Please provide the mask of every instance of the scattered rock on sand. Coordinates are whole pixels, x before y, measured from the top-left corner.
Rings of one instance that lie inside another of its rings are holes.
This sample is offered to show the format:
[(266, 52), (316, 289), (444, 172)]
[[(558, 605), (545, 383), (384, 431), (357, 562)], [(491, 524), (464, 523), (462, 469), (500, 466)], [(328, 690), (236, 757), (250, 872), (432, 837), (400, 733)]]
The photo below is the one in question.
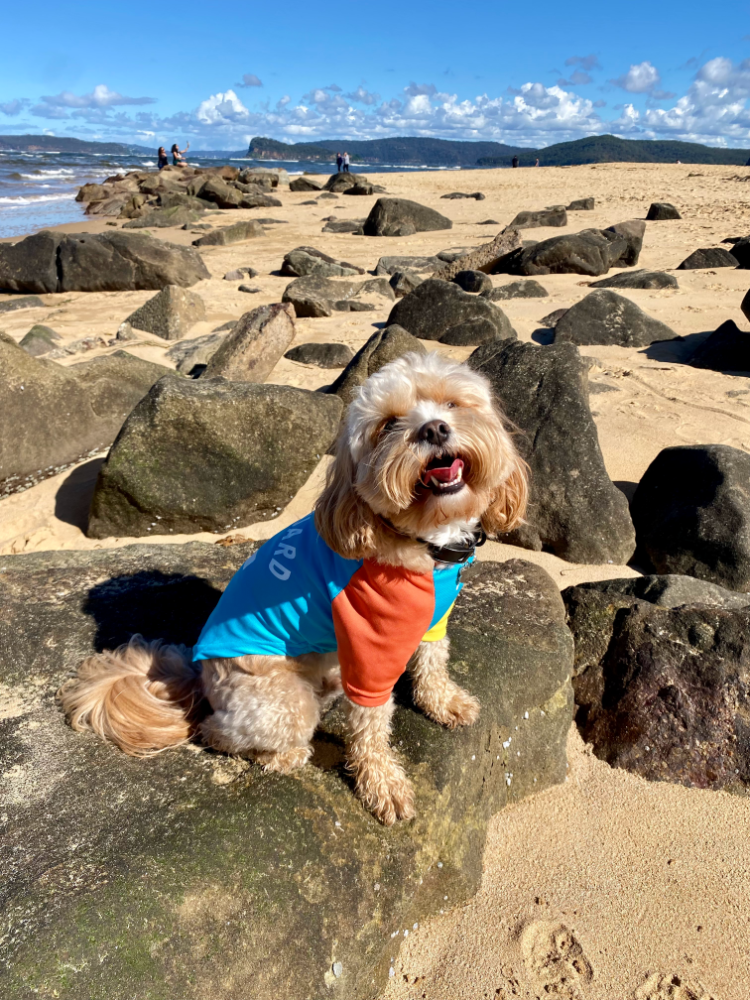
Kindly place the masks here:
[(193, 246), (199, 247), (208, 246), (221, 246), (234, 244), (265, 235), (265, 231), (258, 220), (244, 220), (227, 227), (216, 229), (193, 242)]
[(401, 298), (408, 294), (412, 291), (425, 279), (425, 275), (415, 271), (407, 270), (402, 271), (396, 271), (391, 275), (390, 284), (397, 298)]
[(555, 326), (555, 343), (567, 342), (582, 345), (616, 345), (625, 347), (646, 346), (654, 342), (675, 339), (678, 335), (665, 324), (647, 315), (637, 304), (610, 290), (603, 289), (590, 292), (579, 302), (568, 310)]
[[(322, 720), (314, 745), (329, 763), (300, 771), (294, 779), (266, 774), (250, 763), (193, 747), (136, 761), (65, 725), (52, 695), (86, 657), (126, 641), (134, 632), (191, 646), (229, 579), (258, 547), (256, 542), (222, 547), (195, 542), (184, 545), (132, 545), (114, 550), (47, 552), (2, 557), (0, 655), (7, 702), (21, 713), (4, 724), (0, 753), (14, 761), (4, 804), (3, 846), (16, 861), (8, 870), (7, 891), (18, 903), (5, 914), (14, 947), (14, 977), (30, 995), (41, 995), (60, 975), (59, 940), (76, 959), (76, 991), (83, 998), (127, 995), (191, 998), (223, 973), (231, 978), (233, 995), (268, 1000), (335, 995), (360, 1000), (386, 987), (391, 959), (399, 953), (392, 935), (446, 906), (461, 906), (479, 887), (488, 821), (501, 809), (566, 779), (566, 738), (572, 721), (572, 642), (557, 587), (543, 569), (518, 560), (471, 567), (449, 626), (460, 682), (481, 700), (482, 713), (474, 726), (452, 733), (429, 721), (407, 698), (399, 699), (392, 724), (400, 758), (416, 786), (419, 821), (384, 832), (361, 806), (338, 756), (343, 730), (341, 708), (335, 706)], [(50, 906), (50, 865), (37, 863), (40, 849), (53, 834), (52, 858), (61, 871)], [(122, 945), (122, 932), (143, 902), (149, 915)], [(333, 958), (342, 963), (343, 978), (325, 986)], [(50, 817), (65, 816), (65, 837), (50, 828)], [(297, 393), (301, 390), (247, 386), (245, 390)], [(363, 914), (382, 913), (384, 920), (368, 920), (363, 940)], [(440, 858), (425, 874), (424, 858)], [(331, 956), (331, 922), (338, 942)], [(179, 961), (168, 943), (179, 941)], [(117, 873), (113, 881), (91, 873)], [(507, 752), (499, 743), (513, 734)], [(431, 820), (438, 801), (440, 823)]]
[(354, 357), (352, 350), (346, 345), (338, 343), (304, 343), (293, 348), (284, 355), (287, 359), (300, 363), (327, 369), (345, 368)]
[(636, 490), (631, 506), (639, 550), (648, 557), (658, 573), (680, 573), (706, 580), (736, 591), (750, 591), (750, 455), (738, 449), (723, 445), (669, 447), (661, 451), (647, 469)]
[[(196, 369), (202, 372), (225, 339), (227, 333), (214, 331), (213, 333), (177, 343), (166, 352), (166, 356), (175, 364), (177, 371), (183, 374), (192, 376), (196, 374)], [(231, 330), (237, 326), (236, 321), (232, 321)]]
[(590, 211), (595, 209), (595, 199), (592, 197), (585, 198), (572, 201), (567, 207), (567, 211)]
[(321, 232), (342, 233), (357, 233), (362, 234), (365, 219), (356, 219), (354, 220), (328, 221)]
[(490, 219), (486, 219), (476, 224), (481, 225), (491, 225), (495, 226), (500, 225), (499, 220)]
[(718, 267), (737, 267), (738, 261), (733, 254), (721, 247), (712, 247), (708, 248), (701, 248), (694, 251), (676, 267), (682, 270), (711, 268)]
[(0, 301), (0, 313), (5, 313), (25, 308), (45, 307), (43, 301), (36, 295), (29, 296), (18, 296), (6, 300)]
[(549, 294), (544, 287), (533, 279), (527, 279), (508, 283), (499, 287), (494, 287), (491, 296), (491, 300), (504, 300), (516, 298), (533, 298), (548, 297)]
[[(517, 230), (509, 229), (496, 236), (494, 240), (474, 248), (455, 248), (451, 251), (443, 251), (438, 255), (442, 260), (450, 260), (434, 273), (435, 277), (449, 282), (460, 271), (469, 269), (481, 271), (488, 274), (493, 273), (498, 264), (512, 251), (520, 246), (520, 238)], [(454, 254), (451, 258), (446, 257), (449, 252)], [(455, 252), (456, 249), (467, 252)]]
[(401, 327), (394, 324), (374, 333), (349, 363), (346, 368), (329, 388), (327, 392), (339, 396), (345, 407), (350, 403), (357, 389), (369, 377), (389, 362), (409, 352), (425, 353), (425, 349), (418, 339)]
[(360, 180), (358, 183), (347, 188), (343, 192), (344, 195), (351, 196), (371, 196), (376, 190), (381, 191), (385, 189), (376, 186), (367, 182)]
[(516, 442), (531, 469), (531, 493), (526, 525), (509, 534), (501, 536), (500, 540), (538, 551), (545, 550), (571, 562), (625, 564), (634, 552), (635, 536), (625, 495), (612, 484), (606, 471), (588, 401), (588, 365), (571, 343), (541, 347), (525, 343), (511, 342), (500, 345), (488, 344), (477, 349), (468, 362), (489, 378), (506, 415), (521, 431)]
[(493, 290), (492, 282), (488, 275), (481, 271), (469, 270), (460, 271), (451, 281), (467, 292), (481, 294), (486, 297), (490, 297)]
[(389, 315), (388, 324), (398, 324), (420, 339), (432, 340), (447, 344), (460, 344), (477, 345), (489, 340), (516, 339), (516, 333), (504, 312), (486, 299), (463, 291), (451, 282), (428, 279), (396, 304)]
[(417, 256), (397, 256), (384, 256), (379, 259), (375, 269), (375, 276), (392, 275), (398, 272), (426, 272), (430, 273), (442, 267), (444, 263), (438, 256), (421, 257)]
[(37, 357), (48, 354), (52, 351), (61, 343), (62, 339), (60, 335), (50, 327), (40, 324), (35, 324), (19, 342), (19, 346), (32, 356)]
[(243, 293), (252, 294), (257, 294), (262, 291), (260, 287), (252, 286), (245, 284), (240, 284), (238, 287), (238, 291)]
[(28, 237), (16, 244), (0, 244), (0, 290), (28, 292), (105, 291), (160, 289), (171, 283), (187, 288), (210, 275), (199, 254), (192, 248), (174, 245), (139, 233), (107, 232), (98, 235), (82, 234), (67, 235), (46, 230)]
[(625, 250), (618, 259), (613, 261), (611, 267), (631, 267), (637, 265), (641, 251), (646, 229), (646, 225), (643, 219), (635, 219), (616, 224), (607, 228), (606, 232), (614, 233), (625, 238), (627, 245)]
[(174, 532), (224, 531), (276, 516), (302, 486), (335, 437), (341, 413), (340, 401), (326, 395), (290, 387), (206, 378), (187, 380), (170, 374), (159, 381), (129, 415), (100, 472), (92, 503), (88, 529), (89, 537), (102, 538), (114, 535), (137, 537)]
[(330, 193), (344, 193), (348, 188), (359, 185), (365, 185), (369, 183), (367, 178), (363, 175), (359, 174), (353, 174), (349, 172), (343, 172), (330, 175), (324, 186), (325, 190)]
[(4, 373), (0, 385), (0, 492), (12, 491), (14, 483), (24, 477), (73, 462), (111, 443), (128, 413), (155, 381), (170, 370), (119, 351), (112, 355), (64, 368), (55, 362), (32, 357), (10, 339), (0, 338), (0, 370)]
[(310, 275), (296, 279), (287, 285), (282, 296), (282, 302), (288, 302), (292, 304), (298, 317), (322, 317), (331, 316), (337, 309), (337, 303), (343, 303), (352, 298), (361, 285), (351, 280), (335, 280), (314, 275)]
[(448, 193), (441, 196), (442, 199), (456, 200), (459, 199), (473, 199), (477, 201), (485, 200), (485, 195), (480, 192), (469, 193), (457, 192), (451, 192), (453, 193)]
[(676, 220), (681, 219), (681, 215), (672, 203), (656, 202), (650, 205), (646, 218), (649, 221), (659, 221)]
[(235, 282), (246, 277), (251, 278), (257, 277), (259, 272), (251, 267), (241, 267), (227, 272), (224, 276), (224, 280)]
[(739, 329), (732, 319), (723, 323), (705, 340), (697, 348), (687, 361), (691, 366), (721, 372), (750, 372), (750, 333)]
[(379, 198), (371, 210), (363, 226), (364, 234), (368, 236), (389, 236), (410, 235), (416, 232), (451, 229), (453, 224), (451, 220), (432, 209), (409, 200), (396, 198)]
[(206, 314), (203, 299), (197, 294), (174, 285), (169, 285), (126, 318), (126, 322), (136, 329), (146, 331), (169, 341), (181, 339), (195, 323), (205, 320)]
[(746, 737), (750, 713), (745, 679), (750, 608), (709, 607), (714, 601), (701, 599), (678, 607), (665, 607), (607, 588), (607, 580), (601, 590), (596, 584), (564, 590), (569, 625), (576, 641), (575, 687), (577, 726), (598, 757), (650, 780), (669, 781), (688, 786), (745, 793), (750, 777), (750, 754)]
[(321, 251), (309, 246), (301, 246), (287, 253), (284, 257), (281, 268), (281, 274), (286, 276), (297, 277), (309, 275), (317, 275), (321, 277), (339, 277), (365, 273), (363, 268), (343, 261), (338, 261)]
[(547, 239), (530, 246), (516, 249), (509, 253), (497, 263), (493, 272), (526, 275), (537, 275), (567, 273), (575, 273), (592, 276), (604, 274), (627, 250), (627, 241), (625, 237), (611, 231), (594, 229), (588, 229), (575, 234), (567, 234)]
[(209, 361), (206, 369), (201, 377), (209, 379), (221, 376), (232, 381), (253, 382), (261, 383), (265, 381), (294, 338), (294, 309), (287, 304), (276, 303), (259, 307), (243, 315), (231, 332), (227, 335)]
[[(122, 229), (184, 227), (188, 228), (198, 223), (204, 214), (206, 203), (202, 203), (204, 208), (196, 209), (181, 205), (176, 205), (166, 208), (159, 208), (145, 212), (138, 217), (123, 224)], [(196, 202), (200, 199), (189, 199)]]
[(664, 272), (642, 269), (633, 271), (623, 271), (591, 283), (590, 288), (627, 288), (650, 289), (678, 288), (677, 278)]
[(567, 225), (567, 214), (564, 208), (556, 208), (551, 210), (525, 211), (519, 212), (511, 222), (508, 228), (521, 229), (540, 227), (544, 226), (555, 227), (562, 227)]
[(320, 192), (323, 186), (321, 182), (306, 176), (297, 177), (290, 181), (289, 186), (289, 190), (293, 192)]

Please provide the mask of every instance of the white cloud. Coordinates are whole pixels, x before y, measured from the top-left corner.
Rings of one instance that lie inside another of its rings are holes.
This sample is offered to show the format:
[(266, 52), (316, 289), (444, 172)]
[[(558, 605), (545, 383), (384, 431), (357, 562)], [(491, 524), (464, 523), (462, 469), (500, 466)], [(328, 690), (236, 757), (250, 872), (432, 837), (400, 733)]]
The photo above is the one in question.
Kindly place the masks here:
[(0, 103), (0, 113), (9, 117), (19, 115), (27, 107), (30, 102), (26, 99), (15, 99), (8, 102)]
[(245, 122), (251, 114), (232, 90), (228, 90), (224, 93), (218, 93), (203, 101), (195, 112), (195, 116), (199, 122), (208, 125), (225, 125)]
[(155, 103), (157, 99), (149, 97), (128, 97), (111, 90), (104, 84), (99, 84), (90, 94), (82, 95), (76, 95), (70, 92), (65, 92), (52, 96), (42, 96), (41, 100), (44, 104), (54, 107), (79, 108), (86, 108), (95, 107), (100, 108), (127, 105), (143, 105)]
[(259, 77), (254, 74), (244, 74), (241, 82), (234, 85), (241, 88), (250, 87), (262, 87), (263, 84)]
[(380, 101), (380, 94), (368, 92), (361, 84), (356, 91), (348, 93), (344, 95), (350, 101), (370, 106)]

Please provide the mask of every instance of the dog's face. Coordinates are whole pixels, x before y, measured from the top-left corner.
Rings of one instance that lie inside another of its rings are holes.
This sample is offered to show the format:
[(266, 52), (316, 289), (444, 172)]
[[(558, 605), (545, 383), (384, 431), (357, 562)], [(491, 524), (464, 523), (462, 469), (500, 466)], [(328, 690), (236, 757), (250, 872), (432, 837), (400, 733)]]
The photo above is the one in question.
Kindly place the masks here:
[(412, 537), (428, 534), (449, 524), (481, 519), (487, 531), (507, 531), (521, 520), (526, 497), (526, 471), (492, 399), (487, 379), (467, 367), (433, 353), (404, 355), (369, 378), (350, 405), (328, 484), (317, 509), (319, 531), (338, 552), (353, 552), (379, 516)]

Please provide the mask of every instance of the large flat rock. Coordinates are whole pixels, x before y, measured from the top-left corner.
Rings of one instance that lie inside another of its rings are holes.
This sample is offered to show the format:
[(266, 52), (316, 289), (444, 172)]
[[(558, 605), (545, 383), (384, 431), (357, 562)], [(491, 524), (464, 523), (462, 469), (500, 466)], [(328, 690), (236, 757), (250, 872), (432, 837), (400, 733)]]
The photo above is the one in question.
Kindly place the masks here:
[(479, 886), (486, 825), (494, 811), (565, 779), (565, 740), (572, 716), (572, 642), (558, 590), (542, 569), (517, 560), (472, 568), (450, 624), (454, 675), (482, 700), (481, 720), (472, 728), (449, 733), (412, 708), (407, 684), (398, 686), (393, 740), (416, 787), (418, 820), (386, 830), (356, 801), (343, 763), (342, 716), (334, 706), (316, 738), (314, 761), (292, 777), (264, 774), (254, 766), (191, 746), (144, 760), (128, 758), (91, 736), (70, 731), (55, 704), (54, 691), (88, 653), (124, 641), (133, 631), (191, 644), (230, 576), (251, 553), (254, 543), (227, 548), (192, 542), (179, 547), (138, 545), (112, 551), (39, 553), (0, 558), (0, 663), (4, 711), (0, 725), (3, 837), (0, 855), (5, 895), (0, 942), (0, 995), (10, 998), (217, 1000), (366, 1000), (381, 991), (405, 931), (427, 916), (463, 903)]

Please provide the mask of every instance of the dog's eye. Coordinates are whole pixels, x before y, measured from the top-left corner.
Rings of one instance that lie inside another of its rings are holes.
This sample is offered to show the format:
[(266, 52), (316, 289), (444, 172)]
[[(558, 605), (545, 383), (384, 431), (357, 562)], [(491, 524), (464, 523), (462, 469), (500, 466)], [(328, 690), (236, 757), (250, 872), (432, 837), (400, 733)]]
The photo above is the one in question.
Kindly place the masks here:
[(384, 424), (381, 429), (381, 433), (386, 433), (392, 430), (398, 422), (398, 417), (390, 417)]
[(449, 402), (445, 403), (446, 408), (453, 409), (451, 408), (456, 408), (457, 404), (454, 402)]

